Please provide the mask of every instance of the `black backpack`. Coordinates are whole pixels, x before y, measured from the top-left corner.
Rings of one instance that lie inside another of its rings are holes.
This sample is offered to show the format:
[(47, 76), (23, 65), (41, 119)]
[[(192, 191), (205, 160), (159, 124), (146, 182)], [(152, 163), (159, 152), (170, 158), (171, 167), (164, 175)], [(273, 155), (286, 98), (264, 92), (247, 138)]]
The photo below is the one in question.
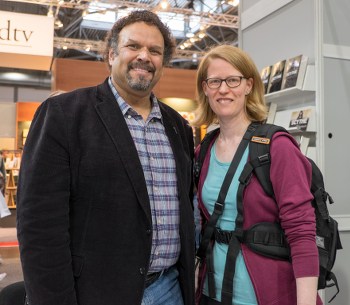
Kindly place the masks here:
[[(336, 286), (337, 291), (329, 302), (331, 302), (339, 292), (339, 288), (336, 277), (332, 271), (336, 257), (337, 250), (342, 249), (337, 222), (329, 215), (327, 203), (332, 204), (334, 199), (325, 191), (322, 173), (312, 159), (308, 159), (312, 166), (312, 178), (311, 191), (314, 197), (312, 204), (315, 210), (316, 220), (316, 242), (319, 254), (319, 269), (318, 289), (323, 289), (329, 287)], [(250, 127), (254, 128), (249, 144), (249, 159), (245, 166), (239, 179), (240, 185), (237, 197), (237, 207), (243, 200), (243, 189), (249, 183), (251, 175), (254, 173), (265, 191), (269, 196), (274, 197), (274, 193), (270, 179), (270, 142), (275, 132), (289, 132), (282, 127), (271, 124), (266, 124), (252, 123)], [(262, 255), (277, 259), (290, 260), (290, 250), (282, 229), (278, 223), (268, 223), (264, 222), (253, 225), (249, 230), (244, 231), (239, 239), (239, 241), (248, 245), (251, 250)], [(194, 172), (195, 183), (198, 187), (198, 184), (201, 168), (207, 151), (212, 140), (218, 134), (219, 128), (207, 133), (202, 141), (197, 159), (195, 163)], [(231, 235), (226, 233), (223, 236), (220, 232), (220, 240), (216, 236), (212, 237), (217, 241), (229, 243)], [(207, 249), (208, 245), (201, 245), (202, 251), (197, 251), (197, 257), (201, 259), (204, 255), (203, 249)], [(232, 234), (237, 235), (233, 230)], [(227, 241), (222, 241), (223, 237)]]

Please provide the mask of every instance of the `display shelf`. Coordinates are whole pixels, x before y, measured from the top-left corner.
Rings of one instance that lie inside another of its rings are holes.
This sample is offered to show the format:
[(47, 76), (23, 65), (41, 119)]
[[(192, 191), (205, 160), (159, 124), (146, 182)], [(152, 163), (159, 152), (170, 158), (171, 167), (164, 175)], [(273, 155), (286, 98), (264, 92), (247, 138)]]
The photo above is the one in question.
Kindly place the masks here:
[(272, 93), (265, 95), (265, 99), (267, 104), (273, 103), (277, 104), (279, 110), (288, 109), (286, 108), (294, 107), (297, 105), (309, 105), (314, 104), (315, 100), (315, 91), (304, 90), (297, 88), (290, 88)]
[(303, 139), (307, 139), (308, 142), (307, 146), (310, 147), (315, 147), (316, 145), (316, 140), (317, 132), (311, 131), (302, 131), (288, 130), (288, 131), (296, 140), (300, 145), (303, 140)]
[(296, 129), (287, 129), (287, 130), (291, 135), (296, 136), (302, 136), (311, 137), (315, 137), (317, 133), (316, 131), (304, 131)]
[(7, 177), (8, 177), (6, 185), (5, 194), (5, 199), (7, 204), (9, 208), (16, 208), (16, 198), (17, 188), (15, 176), (19, 175), (18, 174), (18, 168), (13, 168), (15, 169), (6, 169), (7, 173)]
[(314, 105), (316, 96), (315, 83), (315, 69), (314, 65), (308, 65), (306, 71), (305, 76), (302, 87), (294, 87), (270, 93), (265, 95), (265, 99), (267, 104), (273, 103), (277, 104), (279, 110), (287, 109), (293, 107), (293, 108), (299, 105)]

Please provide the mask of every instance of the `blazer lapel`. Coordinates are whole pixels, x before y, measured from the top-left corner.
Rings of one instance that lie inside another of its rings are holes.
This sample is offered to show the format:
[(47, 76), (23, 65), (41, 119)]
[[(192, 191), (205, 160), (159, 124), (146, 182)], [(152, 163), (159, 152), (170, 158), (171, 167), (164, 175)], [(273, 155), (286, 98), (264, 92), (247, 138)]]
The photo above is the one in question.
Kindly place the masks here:
[(180, 195), (183, 188), (181, 182), (183, 180), (181, 176), (183, 171), (181, 169), (185, 168), (188, 164), (187, 165), (184, 156), (183, 138), (182, 140), (178, 129), (176, 124), (169, 113), (161, 106), (160, 106), (163, 118), (164, 125), (165, 127), (166, 133), (170, 142), (174, 156), (176, 164), (176, 170), (178, 182), (179, 192)]
[[(100, 91), (97, 93), (102, 101), (95, 106), (97, 112), (114, 144), (117, 150), (132, 184), (136, 194), (142, 207), (150, 222), (151, 222), (151, 215), (149, 199), (143, 171), (136, 148), (122, 113), (109, 87), (104, 82), (103, 94), (98, 94), (102, 92)], [(106, 91), (110, 93), (107, 96)]]

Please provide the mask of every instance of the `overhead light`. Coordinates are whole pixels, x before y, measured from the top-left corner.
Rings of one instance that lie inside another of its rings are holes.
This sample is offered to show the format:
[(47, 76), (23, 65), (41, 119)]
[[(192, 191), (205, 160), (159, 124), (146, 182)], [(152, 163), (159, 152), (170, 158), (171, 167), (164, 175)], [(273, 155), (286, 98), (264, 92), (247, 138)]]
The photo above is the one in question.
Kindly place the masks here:
[(47, 15), (49, 17), (53, 17), (54, 16), (53, 11), (52, 5), (50, 5)]
[(91, 48), (89, 45), (87, 47), (86, 45), (85, 51), (89, 52)]
[(186, 35), (186, 37), (190, 38), (194, 37), (194, 33), (190, 32), (187, 32)]
[(62, 48), (65, 50), (69, 49), (68, 48), (65, 44)]
[(55, 28), (62, 28), (63, 26), (63, 24), (57, 17), (54, 24), (55, 26)]
[(169, 4), (167, 0), (162, 0), (160, 3), (160, 7), (164, 10), (168, 8)]
[(198, 57), (196, 53), (195, 52), (192, 56), (192, 62), (197, 62), (198, 61)]
[(226, 3), (233, 6), (238, 6), (239, 4), (239, 0), (230, 0)]
[(30, 79), (29, 76), (24, 73), (16, 72), (3, 72), (5, 73), (1, 73), (3, 77), (9, 80), (16, 81), (25, 81)]

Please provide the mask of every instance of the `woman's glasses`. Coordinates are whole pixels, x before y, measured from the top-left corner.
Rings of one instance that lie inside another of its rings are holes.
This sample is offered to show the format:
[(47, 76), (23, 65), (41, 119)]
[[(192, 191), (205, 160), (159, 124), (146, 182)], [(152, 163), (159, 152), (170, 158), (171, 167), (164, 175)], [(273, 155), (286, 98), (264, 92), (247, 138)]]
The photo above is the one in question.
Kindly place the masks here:
[(213, 78), (209, 78), (205, 80), (204, 80), (209, 88), (212, 89), (218, 89), (221, 85), (223, 81), (224, 81), (229, 88), (234, 88), (238, 87), (241, 83), (241, 80), (246, 78), (242, 76), (231, 76), (225, 79)]

